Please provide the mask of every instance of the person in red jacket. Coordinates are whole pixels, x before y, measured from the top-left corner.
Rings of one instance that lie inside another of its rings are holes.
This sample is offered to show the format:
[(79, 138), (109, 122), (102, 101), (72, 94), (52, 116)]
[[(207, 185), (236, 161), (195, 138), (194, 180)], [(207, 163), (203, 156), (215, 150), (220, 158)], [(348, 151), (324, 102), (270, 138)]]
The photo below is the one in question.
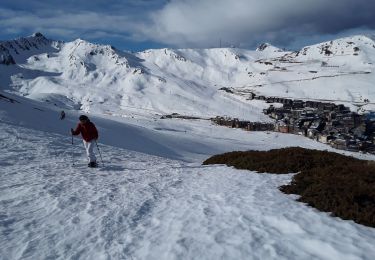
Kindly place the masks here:
[(88, 117), (82, 114), (79, 118), (79, 122), (75, 130), (71, 129), (71, 134), (73, 135), (77, 135), (81, 134), (83, 139), (84, 147), (85, 147), (89, 163), (88, 166), (91, 167), (95, 167), (97, 166), (96, 157), (94, 153), (94, 147), (95, 143), (98, 138), (98, 132), (94, 124), (90, 121)]

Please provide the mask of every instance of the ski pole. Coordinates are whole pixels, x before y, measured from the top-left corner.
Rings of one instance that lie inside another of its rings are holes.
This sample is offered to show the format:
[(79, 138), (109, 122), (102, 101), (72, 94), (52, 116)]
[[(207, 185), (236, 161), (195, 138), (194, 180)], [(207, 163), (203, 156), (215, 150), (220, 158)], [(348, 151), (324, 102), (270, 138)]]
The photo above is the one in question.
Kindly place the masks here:
[(71, 136), (72, 138), (72, 142), (71, 140), (72, 146), (72, 164), (74, 167), (74, 148), (73, 144), (74, 146), (73, 137), (73, 133)]
[(102, 157), (98, 144), (96, 140), (95, 141), (96, 145), (100, 156), (103, 167), (104, 167), (104, 163)]

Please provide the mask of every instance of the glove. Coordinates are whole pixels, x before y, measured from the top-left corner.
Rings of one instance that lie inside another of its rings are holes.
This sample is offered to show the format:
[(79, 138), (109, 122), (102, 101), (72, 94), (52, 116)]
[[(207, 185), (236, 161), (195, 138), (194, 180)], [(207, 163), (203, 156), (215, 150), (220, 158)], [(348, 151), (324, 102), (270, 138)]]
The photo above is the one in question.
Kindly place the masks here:
[(74, 131), (71, 127), (71, 131), (70, 129), (72, 136), (74, 133)]

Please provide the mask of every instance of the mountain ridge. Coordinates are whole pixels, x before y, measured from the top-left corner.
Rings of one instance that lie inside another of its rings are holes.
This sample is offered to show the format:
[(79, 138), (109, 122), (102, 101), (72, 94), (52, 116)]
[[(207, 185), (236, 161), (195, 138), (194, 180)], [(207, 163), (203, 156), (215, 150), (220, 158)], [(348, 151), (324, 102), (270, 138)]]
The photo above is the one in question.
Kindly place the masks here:
[[(371, 91), (371, 82), (375, 79), (373, 75), (375, 56), (375, 45), (372, 38), (362, 35), (353, 36), (304, 47), (298, 51), (284, 51), (265, 43), (263, 48), (254, 51), (234, 48), (192, 49), (153, 49), (135, 53), (117, 50), (114, 46), (96, 44), (80, 39), (69, 42), (50, 40), (39, 32), (31, 36), (14, 40), (0, 42), (0, 78), (4, 83), (4, 90), (26, 96), (33, 99), (44, 101), (51, 99), (64, 103), (75, 104), (67, 106), (78, 108), (87, 112), (128, 115), (141, 114), (145, 111), (154, 111), (153, 114), (177, 113), (204, 116), (228, 115), (255, 120), (267, 120), (261, 113), (266, 104), (247, 101), (248, 96), (242, 93), (251, 92), (261, 95), (283, 96), (312, 99), (328, 98), (348, 103), (375, 100), (375, 93)], [(239, 90), (233, 95), (219, 90), (228, 87)], [(366, 109), (372, 109), (371, 105), (364, 105)], [(325, 85), (331, 86), (328, 90)]]

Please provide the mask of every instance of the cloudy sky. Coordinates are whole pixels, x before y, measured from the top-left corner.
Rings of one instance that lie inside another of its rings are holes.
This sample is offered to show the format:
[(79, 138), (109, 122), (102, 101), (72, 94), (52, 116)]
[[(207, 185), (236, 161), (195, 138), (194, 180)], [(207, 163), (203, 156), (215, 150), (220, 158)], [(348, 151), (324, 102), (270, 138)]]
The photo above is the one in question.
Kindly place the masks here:
[(369, 0), (85, 0), (26, 0), (0, 0), (0, 41), (28, 35), (40, 31), (49, 38), (68, 41), (80, 38), (93, 42), (109, 44), (113, 45), (120, 49), (137, 50), (166, 47), (179, 48), (197, 48), (218, 47), (221, 40), (222, 46), (232, 45), (244, 48), (253, 48), (262, 42), (269, 42), (277, 46), (292, 49), (296, 49), (306, 45), (343, 36), (357, 34), (375, 34), (375, 0)]

